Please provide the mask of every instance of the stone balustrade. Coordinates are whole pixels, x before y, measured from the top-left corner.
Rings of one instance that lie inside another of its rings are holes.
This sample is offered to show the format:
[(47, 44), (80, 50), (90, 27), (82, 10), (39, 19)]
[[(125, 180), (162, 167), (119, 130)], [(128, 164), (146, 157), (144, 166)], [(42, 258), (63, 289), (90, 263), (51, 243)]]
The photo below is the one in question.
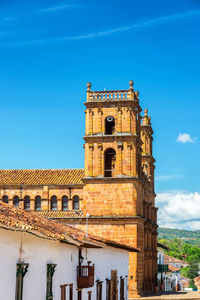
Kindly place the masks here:
[(119, 90), (115, 91), (99, 91), (95, 92), (91, 91), (89, 93), (89, 100), (103, 100), (116, 99), (114, 100), (121, 99), (131, 99), (130, 96), (130, 91), (128, 90)]
[(133, 85), (133, 81), (130, 81), (129, 84), (130, 88), (126, 90), (119, 90), (101, 91), (92, 91), (91, 88), (91, 83), (88, 83), (87, 86), (87, 101), (92, 101), (97, 100), (95, 101), (102, 100), (129, 100), (138, 99), (139, 93), (140, 92), (134, 92)]

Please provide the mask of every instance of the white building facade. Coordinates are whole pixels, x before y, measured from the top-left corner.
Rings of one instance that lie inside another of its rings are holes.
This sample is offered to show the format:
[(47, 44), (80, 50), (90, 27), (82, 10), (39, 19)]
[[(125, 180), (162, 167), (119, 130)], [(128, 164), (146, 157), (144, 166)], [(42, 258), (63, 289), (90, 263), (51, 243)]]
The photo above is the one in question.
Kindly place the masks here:
[[(17, 221), (14, 225), (10, 219), (9, 226), (1, 223), (2, 219), (2, 215), (0, 213), (0, 246), (1, 252), (0, 259), (1, 273), (0, 288), (2, 299), (11, 300), (77, 300), (87, 300), (96, 299), (101, 300), (110, 299), (111, 295), (116, 296), (116, 299), (127, 300), (128, 296), (127, 289), (129, 261), (129, 251), (136, 251), (136, 249), (126, 249), (120, 244), (109, 242), (108, 246), (105, 242), (89, 239), (82, 239), (81, 245), (73, 245), (73, 235), (69, 236), (69, 241), (57, 240), (48, 240), (49, 234), (48, 230), (38, 233), (37, 230), (29, 225), (22, 224)], [(54, 225), (57, 223), (40, 217), (40, 221), (49, 222)], [(74, 243), (80, 243), (80, 237), (75, 237)], [(90, 278), (90, 269), (94, 272), (94, 276)], [(27, 213), (30, 220), (31, 213)], [(77, 228), (72, 232), (78, 232)]]

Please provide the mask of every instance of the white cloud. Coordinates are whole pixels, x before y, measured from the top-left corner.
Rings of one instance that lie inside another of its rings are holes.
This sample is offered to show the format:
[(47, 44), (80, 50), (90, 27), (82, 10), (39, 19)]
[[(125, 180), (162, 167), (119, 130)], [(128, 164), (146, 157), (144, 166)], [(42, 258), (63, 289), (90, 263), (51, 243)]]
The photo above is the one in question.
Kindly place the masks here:
[(183, 175), (173, 174), (169, 175), (163, 175), (157, 176), (155, 177), (156, 181), (165, 181), (169, 180), (178, 179), (183, 177)]
[(177, 142), (186, 143), (190, 142), (188, 143), (193, 143), (196, 139), (197, 138), (193, 138), (189, 135), (191, 134), (185, 133), (179, 133), (178, 137), (177, 138)]
[[(181, 19), (189, 17), (192, 17), (200, 14), (200, 10), (190, 10), (160, 17), (153, 19), (148, 19), (138, 23), (126, 25), (124, 26), (120, 26), (106, 30), (97, 32), (87, 33), (82, 34), (73, 36), (63, 36), (55, 38), (35, 40), (19, 41), (13, 43), (1, 44), (1, 47), (10, 47), (25, 46), (37, 44), (53, 43), (74, 40), (79, 40), (95, 38), (106, 36), (119, 33), (122, 32), (138, 30), (147, 27), (154, 25), (158, 25), (161, 23), (167, 22), (172, 20)], [(53, 7), (46, 8), (39, 11), (40, 13), (42, 12), (55, 11), (61, 9), (68, 9), (68, 8), (73, 6), (73, 7), (78, 5), (76, 4), (68, 4), (64, 5), (60, 5)]]
[(42, 9), (41, 9), (37, 12), (43, 13), (48, 12), (52, 12), (62, 10), (66, 10), (74, 7), (75, 5), (70, 4), (67, 4), (63, 5), (59, 5), (55, 6)]
[(161, 227), (167, 227), (192, 230), (196, 229), (200, 230), (200, 193), (190, 193), (178, 191), (170, 191), (170, 192), (158, 194), (156, 200), (157, 206), (159, 207), (158, 214), (158, 222)]

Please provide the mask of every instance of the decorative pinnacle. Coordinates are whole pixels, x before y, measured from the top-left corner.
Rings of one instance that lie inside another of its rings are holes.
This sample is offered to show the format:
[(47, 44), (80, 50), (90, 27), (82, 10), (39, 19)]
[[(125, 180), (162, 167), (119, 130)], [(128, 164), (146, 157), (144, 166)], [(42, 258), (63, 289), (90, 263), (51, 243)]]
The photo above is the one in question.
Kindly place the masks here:
[(91, 82), (88, 82), (87, 85), (87, 90), (90, 90), (91, 88)]
[(133, 89), (133, 81), (131, 79), (129, 82), (129, 88), (132, 89)]
[(148, 115), (148, 109), (144, 109), (145, 116), (146, 115)]

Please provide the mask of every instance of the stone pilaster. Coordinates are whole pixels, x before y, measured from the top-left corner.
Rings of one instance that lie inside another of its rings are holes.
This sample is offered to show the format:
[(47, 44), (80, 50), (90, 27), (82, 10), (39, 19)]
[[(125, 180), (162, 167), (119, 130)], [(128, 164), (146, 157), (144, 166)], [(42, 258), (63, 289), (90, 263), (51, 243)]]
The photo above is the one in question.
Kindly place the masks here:
[(117, 147), (118, 151), (117, 149), (117, 175), (122, 175), (122, 154), (123, 144), (122, 142), (118, 142)]
[(93, 134), (93, 113), (94, 115), (93, 110), (89, 109), (89, 130), (88, 134), (91, 135)]
[(117, 128), (118, 133), (121, 133), (122, 131), (122, 110), (120, 107), (118, 110), (118, 117), (117, 121), (118, 120), (117, 124), (118, 126), (118, 130)]
[(102, 144), (98, 144), (97, 147), (98, 145), (98, 176), (103, 176), (102, 172), (103, 168), (101, 167), (103, 167), (102, 154), (103, 147)]
[(99, 108), (98, 111), (98, 133), (102, 133), (103, 132), (102, 125), (102, 116), (103, 114), (102, 109)]
[(93, 176), (93, 152), (94, 148), (93, 144), (89, 144), (89, 157), (88, 172), (88, 176), (91, 177)]

